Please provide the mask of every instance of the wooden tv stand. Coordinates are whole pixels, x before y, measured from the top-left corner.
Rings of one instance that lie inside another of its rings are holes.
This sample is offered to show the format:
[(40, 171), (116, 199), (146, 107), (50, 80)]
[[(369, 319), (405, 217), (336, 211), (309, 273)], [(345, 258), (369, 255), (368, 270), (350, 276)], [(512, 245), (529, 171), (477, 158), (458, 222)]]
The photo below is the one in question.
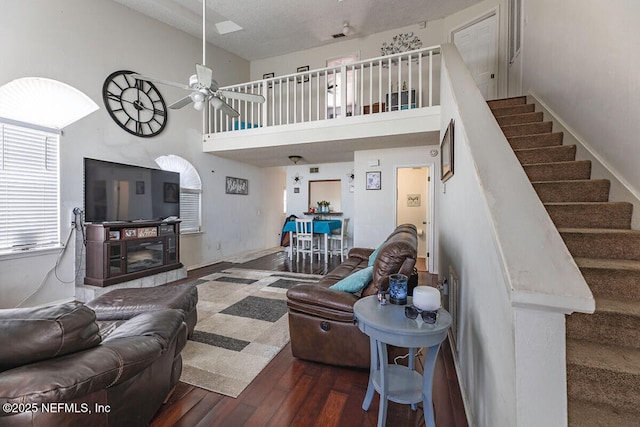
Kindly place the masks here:
[(160, 221), (116, 222), (86, 225), (86, 272), (84, 283), (89, 285), (104, 287), (175, 269), (181, 268), (179, 253), (179, 228), (180, 220), (176, 221)]

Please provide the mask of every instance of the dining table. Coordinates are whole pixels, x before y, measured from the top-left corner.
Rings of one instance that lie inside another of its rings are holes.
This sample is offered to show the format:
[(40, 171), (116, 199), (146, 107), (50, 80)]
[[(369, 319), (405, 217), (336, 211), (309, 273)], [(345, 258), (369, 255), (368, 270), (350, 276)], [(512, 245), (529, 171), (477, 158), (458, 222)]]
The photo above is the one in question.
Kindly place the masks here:
[[(324, 245), (323, 250), (325, 263), (328, 259), (328, 237), (332, 232), (333, 230), (340, 229), (342, 225), (342, 220), (313, 220), (313, 230), (314, 234), (322, 234), (324, 239)], [(289, 259), (292, 259), (293, 253), (293, 234), (296, 230), (295, 221), (289, 221), (285, 223), (282, 231), (289, 233), (290, 250), (289, 251)]]

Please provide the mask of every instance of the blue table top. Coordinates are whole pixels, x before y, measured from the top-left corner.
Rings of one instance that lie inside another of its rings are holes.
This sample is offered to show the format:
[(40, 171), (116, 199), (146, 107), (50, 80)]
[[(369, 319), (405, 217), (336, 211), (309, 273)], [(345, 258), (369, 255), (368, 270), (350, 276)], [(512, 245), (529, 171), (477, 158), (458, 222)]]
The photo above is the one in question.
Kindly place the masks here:
[[(339, 229), (342, 225), (340, 220), (314, 220), (313, 223), (314, 233), (327, 234), (331, 234), (331, 231), (335, 229)], [(284, 226), (282, 232), (296, 232), (295, 221), (288, 221)]]

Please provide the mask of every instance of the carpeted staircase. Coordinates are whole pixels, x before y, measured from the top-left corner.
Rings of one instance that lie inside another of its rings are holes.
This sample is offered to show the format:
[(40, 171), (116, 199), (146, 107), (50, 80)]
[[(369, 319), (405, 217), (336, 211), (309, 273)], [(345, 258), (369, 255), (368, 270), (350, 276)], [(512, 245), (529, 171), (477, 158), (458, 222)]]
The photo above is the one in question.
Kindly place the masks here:
[(640, 231), (631, 229), (632, 205), (624, 202), (609, 202), (609, 180), (591, 179), (591, 162), (575, 160), (576, 146), (563, 145), (563, 132), (553, 132), (552, 122), (545, 122), (541, 112), (535, 112), (534, 104), (526, 104), (526, 96), (487, 102), (531, 182), (579, 267), (596, 300), (596, 311), (592, 314), (575, 313), (567, 317), (567, 379), (570, 426), (640, 426)]

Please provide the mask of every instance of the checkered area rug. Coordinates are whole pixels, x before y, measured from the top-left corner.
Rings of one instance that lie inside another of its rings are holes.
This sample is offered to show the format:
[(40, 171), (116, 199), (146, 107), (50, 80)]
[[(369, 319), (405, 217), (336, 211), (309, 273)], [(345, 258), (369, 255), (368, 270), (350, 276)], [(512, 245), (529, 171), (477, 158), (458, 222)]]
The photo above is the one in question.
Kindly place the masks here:
[(289, 341), (286, 295), (287, 289), (296, 284), (317, 282), (322, 276), (314, 275), (233, 268), (195, 280), (199, 292), (198, 311), (198, 321), (193, 335), (182, 352), (183, 366), (181, 381), (235, 398), (242, 392), (270, 361)]

